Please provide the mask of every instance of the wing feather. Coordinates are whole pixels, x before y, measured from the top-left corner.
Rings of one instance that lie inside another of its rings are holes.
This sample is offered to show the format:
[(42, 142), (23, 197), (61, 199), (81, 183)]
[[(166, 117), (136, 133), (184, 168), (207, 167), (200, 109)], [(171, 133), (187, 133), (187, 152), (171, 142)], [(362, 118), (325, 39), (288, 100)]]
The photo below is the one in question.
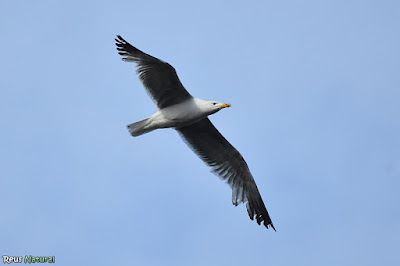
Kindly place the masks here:
[(133, 62), (137, 63), (137, 72), (141, 81), (145, 87), (146, 90), (157, 105), (159, 109), (172, 105), (180, 103), (192, 97), (183, 86), (179, 79), (175, 69), (168, 63), (158, 59), (141, 51), (130, 44), (125, 40), (121, 36), (117, 35), (116, 42), (117, 49), (122, 57), (123, 56), (122, 60), (129, 62)]
[(229, 184), (232, 189), (232, 203), (236, 206), (241, 203), (245, 203), (250, 219), (256, 218), (258, 224), (263, 223), (265, 227), (271, 226), (275, 230), (274, 226), (259, 192), (253, 177), (247, 164), (240, 153), (226, 140), (214, 126), (208, 118), (204, 118), (196, 123), (183, 127), (177, 129), (181, 136), (192, 150), (208, 165), (212, 168), (212, 171)]

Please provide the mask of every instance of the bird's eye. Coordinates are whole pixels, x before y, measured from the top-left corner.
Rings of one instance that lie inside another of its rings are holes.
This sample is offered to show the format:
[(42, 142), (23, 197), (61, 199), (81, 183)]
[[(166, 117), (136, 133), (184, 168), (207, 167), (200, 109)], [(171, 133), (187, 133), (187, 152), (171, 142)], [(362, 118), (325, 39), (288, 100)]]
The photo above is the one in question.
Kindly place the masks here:
[(218, 104), (214, 102), (213, 105), (214, 105)]

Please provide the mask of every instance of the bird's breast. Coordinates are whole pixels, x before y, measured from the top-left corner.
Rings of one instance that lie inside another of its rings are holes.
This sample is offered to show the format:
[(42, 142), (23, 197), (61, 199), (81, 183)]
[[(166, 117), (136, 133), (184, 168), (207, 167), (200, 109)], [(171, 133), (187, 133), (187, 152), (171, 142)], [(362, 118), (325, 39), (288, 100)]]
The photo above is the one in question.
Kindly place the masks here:
[(191, 101), (187, 101), (182, 103), (167, 107), (160, 110), (161, 115), (163, 116), (165, 120), (169, 121), (173, 125), (170, 127), (178, 127), (196, 122), (207, 115), (201, 112), (198, 106)]

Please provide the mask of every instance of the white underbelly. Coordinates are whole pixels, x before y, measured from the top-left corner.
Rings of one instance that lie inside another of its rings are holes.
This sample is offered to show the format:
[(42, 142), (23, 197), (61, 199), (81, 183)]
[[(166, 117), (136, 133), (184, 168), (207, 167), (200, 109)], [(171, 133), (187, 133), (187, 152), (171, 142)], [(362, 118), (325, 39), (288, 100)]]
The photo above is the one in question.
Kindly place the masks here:
[(181, 127), (198, 121), (203, 118), (207, 116), (206, 114), (202, 113), (196, 104), (192, 101), (187, 101), (189, 102), (184, 102), (176, 105), (167, 107), (162, 109), (154, 115), (158, 125), (163, 128), (170, 127)]

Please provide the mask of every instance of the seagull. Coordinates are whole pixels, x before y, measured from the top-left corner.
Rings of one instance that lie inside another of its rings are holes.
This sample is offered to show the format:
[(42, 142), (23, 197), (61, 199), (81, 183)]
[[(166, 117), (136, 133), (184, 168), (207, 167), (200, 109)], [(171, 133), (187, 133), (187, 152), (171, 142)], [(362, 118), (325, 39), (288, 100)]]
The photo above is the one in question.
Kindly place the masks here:
[(193, 97), (184, 87), (180, 81), (175, 69), (170, 64), (143, 52), (133, 46), (117, 34), (116, 43), (117, 49), (123, 61), (136, 63), (138, 75), (146, 90), (157, 106), (159, 111), (145, 119), (128, 125), (128, 129), (131, 135), (135, 137), (157, 129), (166, 128), (174, 128), (186, 143), (211, 169), (214, 173), (229, 184), (232, 189), (232, 202), (236, 207), (241, 203), (246, 204), (247, 211), (251, 220), (255, 219), (260, 226), (262, 222), (266, 228), (272, 227), (276, 231), (248, 166), (242, 156), (224, 137), (214, 126), (208, 118), (208, 116), (232, 105), (228, 103), (223, 103), (216, 101), (206, 101)]

